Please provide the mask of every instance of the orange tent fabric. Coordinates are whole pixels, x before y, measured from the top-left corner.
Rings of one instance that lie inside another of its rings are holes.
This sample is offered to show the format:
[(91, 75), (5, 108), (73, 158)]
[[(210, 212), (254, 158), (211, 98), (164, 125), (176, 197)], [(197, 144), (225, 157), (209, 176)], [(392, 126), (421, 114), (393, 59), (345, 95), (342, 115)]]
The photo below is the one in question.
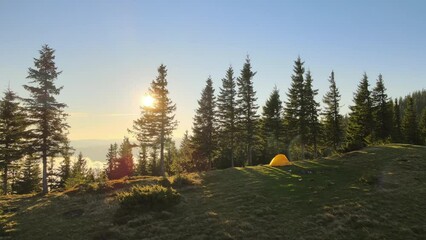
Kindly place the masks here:
[(269, 165), (272, 166), (280, 166), (291, 165), (291, 164), (287, 158), (284, 154), (277, 154), (271, 161)]

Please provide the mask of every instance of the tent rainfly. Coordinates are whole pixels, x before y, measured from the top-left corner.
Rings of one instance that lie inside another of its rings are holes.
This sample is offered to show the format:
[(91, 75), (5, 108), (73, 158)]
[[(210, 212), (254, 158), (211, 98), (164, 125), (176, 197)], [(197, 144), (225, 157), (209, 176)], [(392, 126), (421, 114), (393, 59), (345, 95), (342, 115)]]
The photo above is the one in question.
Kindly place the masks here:
[(269, 165), (272, 166), (282, 166), (291, 165), (291, 164), (287, 158), (284, 154), (277, 154), (271, 161)]

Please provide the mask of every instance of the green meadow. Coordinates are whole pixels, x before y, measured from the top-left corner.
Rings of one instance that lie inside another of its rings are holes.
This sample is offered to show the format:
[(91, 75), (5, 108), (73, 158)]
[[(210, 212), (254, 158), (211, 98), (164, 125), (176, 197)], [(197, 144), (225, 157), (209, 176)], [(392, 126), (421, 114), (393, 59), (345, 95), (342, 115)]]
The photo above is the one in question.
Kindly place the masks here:
[(145, 177), (117, 180), (110, 183), (113, 188), (108, 191), (84, 191), (80, 189), (72, 189), (66, 192), (51, 193), (45, 196), (35, 195), (0, 196), (0, 220), (1, 224), (0, 239), (405, 239), (426, 239), (426, 204), (426, 147), (393, 144), (369, 147), (362, 150), (328, 158), (293, 162), (292, 166), (279, 167), (259, 166), (212, 171), (188, 176), (192, 184), (176, 187), (181, 196), (181, 202), (174, 207), (153, 211), (131, 211), (124, 215), (117, 216), (119, 206), (116, 192), (125, 191), (132, 185), (148, 185), (162, 182), (161, 178)]

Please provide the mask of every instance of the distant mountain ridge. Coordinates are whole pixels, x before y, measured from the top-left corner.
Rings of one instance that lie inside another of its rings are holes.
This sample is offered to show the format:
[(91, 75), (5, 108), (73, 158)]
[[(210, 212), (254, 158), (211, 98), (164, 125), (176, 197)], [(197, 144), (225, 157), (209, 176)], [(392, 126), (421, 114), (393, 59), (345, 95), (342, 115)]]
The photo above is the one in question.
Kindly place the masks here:
[[(106, 161), (106, 156), (108, 149), (110, 145), (115, 143), (120, 144), (124, 139), (86, 139), (84, 140), (71, 140), (71, 145), (75, 150), (75, 155), (77, 156), (79, 152), (82, 152), (83, 156), (89, 158), (94, 161), (97, 161), (105, 163)], [(176, 147), (179, 147), (181, 140), (180, 138), (173, 139), (176, 143)], [(134, 148), (133, 154), (137, 157), (138, 148)], [(137, 143), (137, 141), (133, 139), (129, 140), (133, 143)], [(134, 157), (134, 161), (138, 158)]]
[(119, 143), (123, 140), (119, 139), (106, 139), (108, 140), (100, 139), (90, 139), (88, 140), (71, 140), (71, 146), (76, 149), (75, 150), (75, 155), (76, 155), (80, 152), (82, 152), (83, 156), (87, 157), (94, 161), (98, 161), (105, 162), (105, 157), (110, 144), (117, 143)]

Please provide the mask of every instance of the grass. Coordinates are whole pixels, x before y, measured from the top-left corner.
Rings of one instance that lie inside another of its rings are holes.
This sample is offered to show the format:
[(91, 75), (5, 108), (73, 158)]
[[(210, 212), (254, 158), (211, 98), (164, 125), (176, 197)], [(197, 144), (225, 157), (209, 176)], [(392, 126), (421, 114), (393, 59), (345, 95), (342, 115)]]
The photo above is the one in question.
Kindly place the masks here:
[(123, 222), (115, 223), (114, 217), (119, 205), (115, 194), (136, 184), (152, 184), (160, 182), (161, 178), (137, 178), (114, 182), (115, 190), (92, 194), (84, 192), (75, 195), (76, 190), (65, 193), (55, 193), (44, 197), (31, 195), (4, 197), (0, 197), (0, 225), (3, 220), (5, 233), (0, 232), (0, 239), (85, 239), (426, 239), (426, 204), (426, 147), (407, 145), (384, 145), (353, 152), (340, 156), (314, 161), (300, 161), (291, 166), (276, 168), (261, 166), (220, 170), (189, 176), (196, 183), (182, 186), (176, 190), (183, 196), (180, 204), (167, 210), (134, 214)]

